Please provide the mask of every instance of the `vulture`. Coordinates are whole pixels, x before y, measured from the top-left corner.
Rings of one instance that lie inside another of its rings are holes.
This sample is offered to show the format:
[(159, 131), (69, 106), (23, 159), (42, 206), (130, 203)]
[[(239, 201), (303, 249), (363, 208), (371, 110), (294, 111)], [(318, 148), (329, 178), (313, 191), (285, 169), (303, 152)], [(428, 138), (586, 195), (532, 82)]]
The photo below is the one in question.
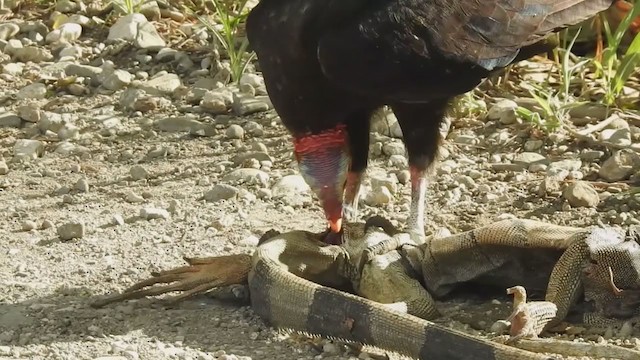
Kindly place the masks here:
[(319, 200), (328, 224), (324, 242), (341, 243), (342, 218), (353, 222), (357, 214), (359, 191), (368, 160), (370, 123), (373, 113), (383, 106), (389, 106), (397, 117), (408, 156), (411, 186), (411, 204), (406, 229), (417, 240), (424, 240), (424, 221), (428, 170), (433, 165), (441, 142), (439, 128), (448, 105), (453, 98), (471, 90), (493, 73), (513, 63), (546, 51), (545, 42), (551, 33), (581, 22), (612, 6), (618, 0), (262, 0), (250, 11), (246, 24), (247, 37), (254, 51), (274, 108), (293, 139), (293, 149), (301, 174)]

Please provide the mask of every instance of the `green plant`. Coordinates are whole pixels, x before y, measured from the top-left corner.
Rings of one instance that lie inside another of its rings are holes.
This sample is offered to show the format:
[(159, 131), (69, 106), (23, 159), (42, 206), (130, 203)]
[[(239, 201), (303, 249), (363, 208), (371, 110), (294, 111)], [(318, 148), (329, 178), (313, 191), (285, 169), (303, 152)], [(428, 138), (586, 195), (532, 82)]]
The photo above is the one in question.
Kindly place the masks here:
[[(561, 94), (564, 100), (568, 101), (571, 97), (571, 81), (575, 76), (577, 74), (584, 74), (583, 70), (590, 60), (586, 59), (580, 59), (571, 52), (581, 32), (582, 28), (578, 28), (573, 37), (569, 43), (564, 43), (562, 47), (555, 49), (560, 77), (561, 90)], [(562, 53), (562, 57), (558, 56), (558, 53)]]
[(246, 8), (247, 0), (241, 0), (232, 5), (225, 4), (220, 0), (211, 0), (214, 6), (216, 15), (219, 25), (213, 22), (210, 18), (194, 14), (198, 20), (212, 32), (226, 52), (229, 58), (231, 74), (231, 80), (237, 83), (256, 54), (248, 51), (249, 42), (245, 36), (238, 45), (236, 40), (239, 38), (239, 30), (243, 22), (245, 22), (249, 12)]
[(577, 30), (569, 42), (565, 42), (563, 46), (554, 50), (555, 61), (557, 65), (560, 78), (560, 89), (556, 90), (550, 87), (549, 84), (542, 85), (532, 84), (526, 84), (525, 88), (531, 95), (539, 107), (539, 111), (534, 111), (520, 106), (516, 111), (517, 115), (525, 121), (531, 124), (536, 128), (549, 132), (555, 131), (562, 127), (565, 121), (569, 116), (568, 112), (572, 108), (585, 103), (577, 101), (571, 91), (571, 87), (572, 79), (577, 75), (585, 72), (580, 70), (583, 70), (590, 60), (586, 59), (581, 59), (572, 53), (573, 47), (580, 34), (581, 28)]
[(564, 126), (565, 122), (569, 117), (569, 110), (587, 102), (576, 101), (571, 97), (564, 97), (556, 91), (552, 91), (540, 85), (528, 85), (527, 89), (538, 105), (541, 111), (534, 111), (520, 106), (516, 111), (517, 115), (525, 121), (530, 123), (535, 127), (548, 132), (552, 132), (557, 130)]
[(452, 115), (457, 118), (464, 117), (468, 117), (479, 116), (482, 114), (487, 112), (487, 107), (486, 102), (477, 95), (474, 90), (472, 90), (461, 95), (455, 98), (452, 102), (450, 109)]
[(636, 35), (629, 46), (619, 59), (619, 47), (634, 18), (640, 15), (640, 1), (637, 1), (621, 22), (614, 32), (612, 30), (606, 18), (602, 18), (604, 28), (607, 41), (607, 46), (604, 50), (602, 56), (602, 62), (595, 59), (593, 61), (598, 73), (603, 81), (605, 93), (604, 100), (607, 105), (613, 105), (622, 91), (626, 82), (640, 64), (640, 34)]
[(111, 3), (123, 13), (128, 14), (138, 13), (143, 6), (153, 0), (112, 0)]

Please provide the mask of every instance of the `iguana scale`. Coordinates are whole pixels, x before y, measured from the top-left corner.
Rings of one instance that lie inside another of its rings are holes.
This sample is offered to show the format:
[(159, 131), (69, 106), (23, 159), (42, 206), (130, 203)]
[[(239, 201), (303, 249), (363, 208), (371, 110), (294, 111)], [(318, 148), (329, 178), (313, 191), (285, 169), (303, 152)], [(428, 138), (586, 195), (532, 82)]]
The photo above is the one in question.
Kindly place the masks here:
[[(349, 224), (345, 227), (344, 244), (340, 246), (322, 244), (321, 235), (305, 231), (293, 231), (281, 234), (274, 231), (267, 232), (261, 239), (252, 257), (244, 254), (204, 259), (187, 259), (191, 266), (159, 273), (119, 294), (97, 301), (95, 305), (175, 291), (186, 291), (179, 299), (219, 286), (248, 281), (252, 307), (256, 313), (272, 326), (374, 346), (422, 359), (554, 359), (554, 357), (475, 337), (428, 321), (439, 316), (433, 298), (445, 295), (455, 287), (472, 283), (505, 288), (520, 285), (527, 289), (546, 288), (545, 302), (527, 303), (520, 298), (512, 316), (523, 324), (514, 325), (523, 337), (531, 337), (563, 320), (582, 294), (595, 303), (595, 311), (584, 315), (585, 322), (606, 321), (605, 316), (631, 317), (640, 302), (636, 293), (640, 283), (640, 245), (616, 229), (595, 227), (587, 229), (558, 226), (530, 220), (509, 219), (446, 238), (434, 238), (421, 245), (413, 244), (408, 234), (398, 232), (381, 218), (372, 218), (366, 223)], [(611, 347), (604, 352), (626, 358), (640, 355), (640, 351)], [(525, 347), (542, 352), (555, 348), (552, 344), (536, 348), (536, 342), (522, 340)], [(570, 354), (602, 353), (579, 346), (575, 348), (568, 346)], [(150, 284), (178, 282), (164, 287), (143, 289)], [(351, 288), (355, 295), (339, 290)]]

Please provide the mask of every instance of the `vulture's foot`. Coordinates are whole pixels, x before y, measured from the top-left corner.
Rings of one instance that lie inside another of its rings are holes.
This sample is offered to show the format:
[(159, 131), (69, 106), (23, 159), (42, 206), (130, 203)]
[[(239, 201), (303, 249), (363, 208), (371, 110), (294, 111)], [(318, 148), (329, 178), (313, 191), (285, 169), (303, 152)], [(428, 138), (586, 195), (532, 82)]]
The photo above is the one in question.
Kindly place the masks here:
[(92, 303), (92, 307), (101, 307), (114, 302), (164, 294), (171, 292), (184, 292), (170, 299), (171, 304), (215, 288), (230, 285), (247, 283), (248, 275), (251, 268), (251, 256), (246, 254), (238, 254), (218, 257), (196, 258), (183, 258), (189, 265), (165, 271), (151, 273), (152, 277), (137, 283), (127, 289), (123, 293), (110, 295)]

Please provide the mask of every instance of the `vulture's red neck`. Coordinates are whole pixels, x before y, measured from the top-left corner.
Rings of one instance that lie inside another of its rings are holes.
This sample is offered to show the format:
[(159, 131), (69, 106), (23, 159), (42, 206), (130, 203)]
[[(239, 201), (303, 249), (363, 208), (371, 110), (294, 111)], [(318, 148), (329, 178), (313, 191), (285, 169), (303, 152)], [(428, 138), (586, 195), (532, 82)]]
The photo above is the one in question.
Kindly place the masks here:
[(350, 158), (346, 126), (340, 124), (335, 127), (316, 134), (307, 134), (294, 136), (294, 152), (299, 165), (301, 174), (312, 190), (319, 198), (330, 227), (333, 232), (341, 231), (342, 215), (342, 208), (344, 188), (350, 163)]

